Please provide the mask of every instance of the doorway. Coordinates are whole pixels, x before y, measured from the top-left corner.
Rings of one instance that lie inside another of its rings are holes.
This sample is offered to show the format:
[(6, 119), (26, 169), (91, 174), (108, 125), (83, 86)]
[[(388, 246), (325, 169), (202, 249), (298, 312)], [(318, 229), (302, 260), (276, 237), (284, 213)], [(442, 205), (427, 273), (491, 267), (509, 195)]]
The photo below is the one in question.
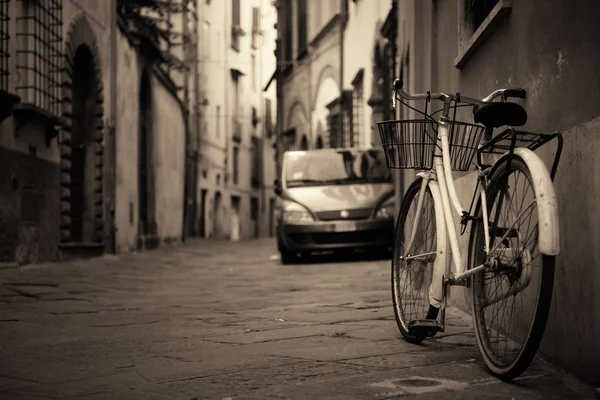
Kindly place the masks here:
[(240, 205), (241, 201), (240, 197), (236, 196), (231, 196), (231, 232), (230, 236), (232, 241), (239, 241), (241, 236), (240, 217)]
[(207, 192), (206, 188), (201, 190), (200, 209), (200, 213), (198, 230), (199, 236), (203, 238), (207, 237), (206, 228), (206, 206)]
[(96, 159), (93, 149), (94, 138), (97, 124), (96, 107), (98, 94), (96, 86), (94, 58), (90, 49), (87, 45), (80, 45), (76, 50), (73, 64), (72, 97), (72, 125), (70, 179), (70, 238), (72, 242), (94, 242), (94, 201), (95, 163)]
[(156, 234), (157, 229), (155, 221), (154, 210), (154, 199), (153, 172), (152, 168), (153, 162), (153, 108), (151, 90), (151, 80), (148, 71), (144, 69), (140, 83), (139, 100), (139, 125), (138, 148), (138, 224), (139, 242), (141, 247), (146, 247), (148, 239)]

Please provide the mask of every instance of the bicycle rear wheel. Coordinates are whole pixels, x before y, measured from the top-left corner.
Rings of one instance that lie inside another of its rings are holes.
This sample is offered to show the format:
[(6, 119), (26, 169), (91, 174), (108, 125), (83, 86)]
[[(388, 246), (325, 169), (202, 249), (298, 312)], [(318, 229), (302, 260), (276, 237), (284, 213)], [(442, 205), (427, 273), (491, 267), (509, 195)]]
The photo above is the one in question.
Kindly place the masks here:
[[(538, 250), (538, 234), (537, 209), (531, 174), (526, 164), (518, 156), (509, 161), (506, 157), (492, 172), (486, 192), (490, 230), (493, 226), (494, 219), (498, 216), (496, 232), (491, 239), (490, 249), (497, 248), (489, 255), (499, 262), (496, 269), (474, 275), (471, 282), (474, 324), (477, 341), (484, 363), (492, 374), (502, 380), (509, 381), (519, 376), (529, 367), (540, 345), (547, 321), (553, 288), (555, 260), (554, 256), (541, 255)], [(469, 266), (474, 267), (485, 263), (483, 222), (473, 222), (470, 241)], [(480, 208), (476, 215), (482, 216)]]
[(394, 244), (391, 273), (391, 277), (393, 304), (396, 322), (401, 333), (408, 342), (419, 343), (429, 335), (409, 333), (409, 323), (412, 321), (426, 319), (429, 307), (429, 289), (432, 277), (436, 248), (436, 225), (434, 203), (429, 187), (426, 188), (414, 243), (411, 250), (411, 254), (433, 254), (419, 259), (406, 260), (402, 258), (405, 254), (413, 227), (416, 222), (418, 201), (423, 178), (418, 178), (408, 189), (404, 197), (398, 218), (394, 238)]

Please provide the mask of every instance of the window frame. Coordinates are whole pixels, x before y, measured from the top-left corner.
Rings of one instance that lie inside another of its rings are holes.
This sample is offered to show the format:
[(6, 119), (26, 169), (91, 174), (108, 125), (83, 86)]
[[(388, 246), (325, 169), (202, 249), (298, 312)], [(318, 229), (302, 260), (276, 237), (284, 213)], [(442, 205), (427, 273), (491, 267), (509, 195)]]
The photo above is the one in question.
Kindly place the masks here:
[(477, 50), (498, 27), (500, 23), (512, 10), (512, 0), (499, 0), (476, 30), (473, 31), (472, 27), (467, 21), (465, 10), (465, 2), (469, 0), (457, 0), (458, 12), (458, 53), (453, 63), (457, 69), (461, 69), (476, 52)]

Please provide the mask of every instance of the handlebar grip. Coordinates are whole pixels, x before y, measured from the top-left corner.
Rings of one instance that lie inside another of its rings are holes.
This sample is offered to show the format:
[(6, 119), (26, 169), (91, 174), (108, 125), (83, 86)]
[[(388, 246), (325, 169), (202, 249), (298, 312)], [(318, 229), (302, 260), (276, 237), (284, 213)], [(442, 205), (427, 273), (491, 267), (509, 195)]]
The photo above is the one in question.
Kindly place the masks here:
[(508, 88), (504, 90), (504, 95), (507, 97), (519, 98), (524, 99), (526, 98), (526, 90), (521, 88)]
[(400, 79), (395, 79), (393, 83), (393, 90), (394, 90), (398, 91), (402, 89), (403, 85), (403, 81)]

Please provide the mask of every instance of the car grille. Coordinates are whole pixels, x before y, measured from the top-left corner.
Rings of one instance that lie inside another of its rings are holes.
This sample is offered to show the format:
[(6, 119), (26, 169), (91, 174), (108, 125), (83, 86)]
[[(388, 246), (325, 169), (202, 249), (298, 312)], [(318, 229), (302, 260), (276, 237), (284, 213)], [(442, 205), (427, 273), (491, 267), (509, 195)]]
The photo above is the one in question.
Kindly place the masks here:
[(331, 211), (317, 212), (316, 215), (318, 219), (322, 221), (343, 220), (359, 220), (368, 219), (372, 213), (372, 209), (368, 208), (363, 208), (361, 209), (352, 209), (344, 210), (348, 212), (348, 217), (344, 218), (340, 215), (342, 210)]
[(298, 244), (306, 245), (311, 244), (319, 245), (338, 244), (344, 244), (353, 243), (362, 244), (375, 243), (385, 241), (391, 237), (391, 233), (379, 230), (365, 230), (367, 231), (345, 232), (337, 232), (301, 233), (293, 233), (289, 235), (290, 240)]

